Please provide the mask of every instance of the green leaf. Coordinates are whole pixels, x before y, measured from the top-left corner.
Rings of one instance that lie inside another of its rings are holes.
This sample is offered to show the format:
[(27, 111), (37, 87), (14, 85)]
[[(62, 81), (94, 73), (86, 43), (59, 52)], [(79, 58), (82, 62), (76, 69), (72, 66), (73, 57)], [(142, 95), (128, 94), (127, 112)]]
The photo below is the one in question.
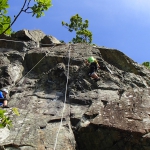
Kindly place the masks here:
[(44, 11), (49, 9), (52, 5), (51, 0), (34, 0), (35, 2), (35, 4), (31, 7), (33, 14), (33, 16), (36, 15), (36, 18), (40, 18), (38, 17), (44, 16)]
[(20, 116), (20, 112), (19, 114), (18, 108), (14, 108), (16, 107), (12, 108), (12, 109), (15, 115), (16, 114), (18, 116)]
[(0, 128), (4, 128), (5, 126), (4, 125), (0, 123)]
[[(7, 10), (8, 7), (9, 9), (8, 0), (0, 0), (0, 13), (1, 11), (0, 18), (0, 34), (4, 32), (2, 31), (5, 31), (9, 26), (11, 22), (11, 20), (9, 16), (6, 16)], [(9, 30), (5, 33), (9, 35), (11, 30), (10, 28)]]

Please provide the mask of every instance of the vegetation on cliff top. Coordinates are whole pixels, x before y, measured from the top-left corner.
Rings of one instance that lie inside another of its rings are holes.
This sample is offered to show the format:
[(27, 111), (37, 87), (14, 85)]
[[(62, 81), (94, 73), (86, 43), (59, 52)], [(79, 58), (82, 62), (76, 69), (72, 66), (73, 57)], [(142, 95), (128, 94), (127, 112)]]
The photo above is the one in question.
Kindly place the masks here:
[(143, 62), (142, 65), (146, 66), (149, 70), (150, 68), (150, 62)]
[(10, 35), (12, 31), (11, 32), (11, 27), (15, 22), (22, 12), (29, 14), (32, 14), (32, 16), (36, 16), (36, 18), (38, 18), (42, 16), (44, 16), (44, 11), (48, 10), (52, 5), (51, 0), (24, 0), (24, 2), (22, 6), (22, 8), (20, 8), (20, 10), (17, 15), (15, 15), (13, 19), (12, 18), (12, 22), (10, 16), (7, 16), (8, 10), (6, 10), (10, 7), (8, 3), (8, 0), (0, 0), (0, 34), (6, 33), (4, 34)]
[(82, 21), (82, 18), (77, 14), (73, 16), (70, 19), (70, 24), (66, 23), (63, 21), (62, 20), (62, 25), (66, 27), (67, 27), (68, 31), (71, 32), (75, 31), (76, 33), (76, 37), (72, 39), (72, 42), (75, 43), (91, 43), (92, 41), (92, 33), (87, 29), (89, 25), (89, 21), (88, 20)]

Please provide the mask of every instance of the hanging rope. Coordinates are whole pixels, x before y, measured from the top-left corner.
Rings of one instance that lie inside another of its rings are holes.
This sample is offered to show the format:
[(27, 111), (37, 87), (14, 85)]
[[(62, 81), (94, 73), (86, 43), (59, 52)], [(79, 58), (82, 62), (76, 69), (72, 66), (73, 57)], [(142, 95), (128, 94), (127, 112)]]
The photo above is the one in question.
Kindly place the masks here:
[[(58, 138), (62, 125), (64, 114), (64, 113), (66, 106), (66, 99), (67, 95), (68, 83), (69, 74), (70, 58), (70, 51), (71, 47), (69, 44), (68, 53), (68, 61), (67, 76), (66, 86), (65, 93), (65, 98), (62, 112), (61, 117), (61, 119), (59, 127), (57, 132), (54, 146), (54, 150), (56, 150), (57, 142), (58, 142)], [(46, 57), (48, 53), (47, 53), (32, 67), (34, 68), (32, 68), (18, 81), (14, 86), (18, 85), (20, 81), (28, 75), (41, 61)], [(25, 43), (26, 42), (21, 41), (17, 41), (4, 39), (0, 39), (1, 40), (8, 41)], [(47, 45), (52, 46), (51, 49), (55, 47), (57, 45), (55, 44), (40, 44), (43, 45)], [(22, 126), (21, 126), (17, 134), (14, 139), (13, 144), (15, 140), (16, 139), (18, 134), (19, 134), (20, 131)], [(25, 118), (26, 118), (29, 111), (28, 111), (25, 116), (23, 122), (24, 123)], [(111, 73), (113, 72), (107, 67), (107, 68), (110, 72)], [(102, 60), (104, 61), (103, 58)], [(101, 56), (101, 53), (100, 54)]]
[[(55, 140), (54, 150), (56, 149), (58, 137), (62, 124), (64, 114), (66, 101), (67, 91), (68, 81), (69, 75), (69, 71), (70, 57), (70, 45), (69, 47), (69, 51), (68, 56), (69, 58), (68, 63), (67, 80), (66, 84), (65, 97), (63, 109), (61, 117), (61, 121), (56, 137), (56, 142)], [(20, 81), (25, 77), (39, 64), (47, 55), (46, 53), (33, 67), (33, 68), (30, 69), (17, 83), (13, 86), (11, 87), (13, 87), (19, 84)], [(25, 43), (22, 41), (17, 41), (4, 39), (0, 39), (1, 40), (9, 41), (16, 42), (20, 42)], [(21, 126), (18, 132), (13, 141), (14, 144), (15, 139), (16, 139), (18, 134), (19, 134), (20, 131), (22, 126)], [(44, 44), (47, 45), (51, 45), (54, 47), (51, 47), (51, 49), (55, 47), (56, 44)], [(28, 110), (24, 118), (23, 123), (24, 123), (25, 118), (26, 118), (29, 111)]]
[(70, 47), (71, 47), (69, 44), (68, 55), (68, 62), (67, 75), (66, 87), (65, 92), (65, 98), (62, 112), (61, 116), (61, 120), (59, 128), (57, 132), (56, 138), (54, 146), (54, 150), (56, 150), (56, 149), (58, 138), (59, 133), (61, 128), (64, 115), (65, 108), (66, 104), (67, 90), (68, 86), (69, 72), (70, 58)]
[[(46, 53), (37, 63), (32, 67), (34, 68), (32, 68), (19, 80), (14, 86), (18, 85), (19, 82), (31, 72), (42, 60), (46, 57), (48, 53)], [(52, 48), (51, 46), (51, 49), (55, 47), (55, 44)]]
[[(47, 53), (35, 64), (36, 65), (32, 67), (34, 68), (30, 68), (32, 69), (28, 71), (14, 86), (11, 87), (17, 86), (15, 85), (18, 85), (18, 83), (32, 71), (42, 60), (46, 57), (48, 53)], [(30, 112), (28, 110), (27, 113), (26, 113), (24, 118), (23, 121), (23, 122), (18, 132), (17, 131), (17, 135), (14, 137), (13, 144), (18, 135), (20, 131), (22, 126), (23, 126), (25, 119), (26, 118), (28, 113)], [(55, 44), (52, 48), (51, 46), (51, 49), (55, 47)], [(28, 106), (29, 104), (29, 100), (27, 105)], [(14, 94), (15, 94), (15, 93), (14, 92)], [(29, 107), (27, 107), (27, 108), (28, 108)]]

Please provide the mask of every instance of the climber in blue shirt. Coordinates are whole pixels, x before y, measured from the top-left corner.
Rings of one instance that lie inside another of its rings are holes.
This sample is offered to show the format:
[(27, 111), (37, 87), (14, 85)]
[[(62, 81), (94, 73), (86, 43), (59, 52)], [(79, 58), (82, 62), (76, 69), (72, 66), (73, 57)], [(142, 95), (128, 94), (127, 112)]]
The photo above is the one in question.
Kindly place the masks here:
[(4, 89), (0, 90), (0, 103), (2, 103), (4, 109), (5, 108), (9, 108), (7, 105), (8, 101), (7, 103), (6, 95), (8, 94), (8, 90), (7, 89)]

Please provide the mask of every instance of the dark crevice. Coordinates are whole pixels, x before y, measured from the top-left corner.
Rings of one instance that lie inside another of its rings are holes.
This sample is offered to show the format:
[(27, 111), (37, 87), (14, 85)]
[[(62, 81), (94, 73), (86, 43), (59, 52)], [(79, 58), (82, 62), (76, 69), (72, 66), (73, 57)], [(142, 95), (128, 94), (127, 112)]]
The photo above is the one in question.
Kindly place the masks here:
[(45, 126), (40, 126), (40, 129), (45, 129), (47, 127)]
[(87, 119), (93, 119), (99, 115), (98, 113), (94, 113), (96, 114), (92, 114), (90, 115), (84, 114), (84, 117)]
[[(90, 125), (86, 127), (82, 127), (82, 129), (78, 131), (75, 131), (74, 129), (75, 140), (76, 138), (77, 146), (78, 150), (118, 150), (122, 149), (123, 150), (130, 150), (128, 149), (137, 150), (141, 150), (145, 148), (140, 144), (141, 138), (141, 133), (122, 130), (117, 128), (105, 126), (106, 125), (98, 125), (90, 124)], [(150, 148), (148, 145), (146, 146), (149, 148)]]
[[(61, 118), (57, 119), (50, 120), (46, 123), (56, 123), (61, 121)], [(62, 121), (66, 121), (66, 119), (64, 117)]]

